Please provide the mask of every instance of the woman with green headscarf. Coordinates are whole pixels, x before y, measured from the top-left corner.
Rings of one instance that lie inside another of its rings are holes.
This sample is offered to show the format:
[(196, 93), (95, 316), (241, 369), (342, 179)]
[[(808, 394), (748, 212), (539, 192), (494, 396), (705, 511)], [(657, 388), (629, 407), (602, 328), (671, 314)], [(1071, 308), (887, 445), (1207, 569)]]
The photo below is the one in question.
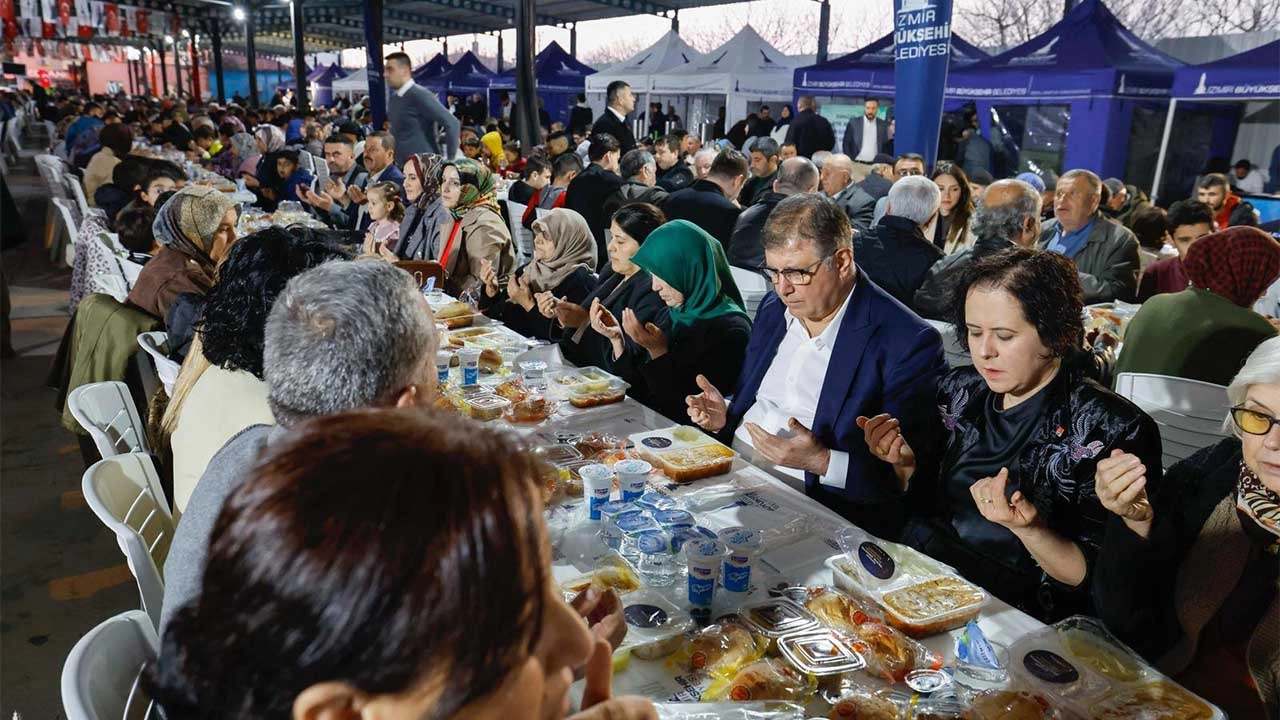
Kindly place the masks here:
[[(654, 409), (677, 422), (686, 416), (686, 397), (700, 392), (695, 378), (702, 373), (718, 387), (735, 387), (743, 364), (752, 327), (720, 243), (700, 228), (686, 220), (675, 220), (652, 232), (631, 261), (652, 276), (652, 286), (668, 307), (671, 330), (669, 336), (652, 323), (641, 323), (630, 309), (624, 310), (621, 322), (600, 304), (592, 306), (592, 327), (612, 343), (615, 371), (633, 385), (633, 392)], [(636, 363), (634, 356), (625, 352), (624, 336), (645, 349), (649, 358)]]
[(440, 196), (444, 206), (452, 212), (454, 222), (443, 226), (435, 250), (429, 258), (440, 262), (446, 271), (445, 291), (456, 296), (468, 290), (476, 290), (483, 284), (480, 275), (483, 262), (487, 261), (503, 284), (515, 265), (516, 256), (509, 229), (503, 218), (497, 201), (493, 173), (481, 163), (465, 158), (445, 167), (441, 178)]

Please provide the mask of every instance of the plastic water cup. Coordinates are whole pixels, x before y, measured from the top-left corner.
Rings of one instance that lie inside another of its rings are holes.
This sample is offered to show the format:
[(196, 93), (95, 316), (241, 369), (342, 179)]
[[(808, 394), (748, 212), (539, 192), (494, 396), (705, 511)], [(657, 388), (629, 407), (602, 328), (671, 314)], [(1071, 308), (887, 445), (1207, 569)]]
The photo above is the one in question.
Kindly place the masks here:
[(452, 359), (452, 354), (446, 351), (437, 351), (436, 364), (437, 376), (439, 385), (443, 387), (447, 383), (449, 376), (449, 371)]
[(752, 566), (763, 545), (763, 538), (760, 531), (744, 527), (731, 527), (723, 530), (718, 535), (719, 539), (728, 550), (723, 562), (723, 584), (726, 591), (733, 593), (747, 593), (750, 585)]
[(519, 367), (524, 385), (528, 388), (535, 390), (545, 388), (545, 376), (547, 365), (546, 361), (536, 360), (528, 360), (519, 362)]
[(659, 531), (649, 531), (641, 534), (637, 542), (639, 553), (638, 569), (642, 580), (647, 585), (653, 587), (666, 587), (674, 584), (680, 572), (680, 568), (672, 552), (670, 540), (665, 534)]
[(622, 499), (626, 501), (636, 501), (644, 494), (647, 487), (647, 479), (653, 467), (647, 461), (636, 459), (628, 459), (616, 463), (614, 468), (618, 475), (620, 483)]
[(462, 370), (463, 379), (461, 383), (465, 386), (476, 385), (479, 383), (479, 358), (482, 352), (481, 348), (467, 347), (457, 349), (456, 353), (459, 359)]
[(683, 545), (687, 568), (687, 598), (691, 608), (691, 614), (700, 624), (707, 624), (710, 620), (716, 582), (720, 574), (724, 552), (724, 545), (716, 539), (690, 540)]
[(601, 505), (600, 509), (601, 515), (601, 536), (605, 543), (610, 549), (617, 550), (621, 548), (623, 535), (617, 524), (617, 520), (624, 516), (641, 512), (634, 504), (621, 501), (610, 501)]
[(603, 464), (594, 464), (581, 467), (578, 472), (583, 481), (584, 493), (587, 502), (588, 520), (592, 522), (599, 522), (601, 518), (601, 507), (610, 500), (614, 476), (613, 470)]

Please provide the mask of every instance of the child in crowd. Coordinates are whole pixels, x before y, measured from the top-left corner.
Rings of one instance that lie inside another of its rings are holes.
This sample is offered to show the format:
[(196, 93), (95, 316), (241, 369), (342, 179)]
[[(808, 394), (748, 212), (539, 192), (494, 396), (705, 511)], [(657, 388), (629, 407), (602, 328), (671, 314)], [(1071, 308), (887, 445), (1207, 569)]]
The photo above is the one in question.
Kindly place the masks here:
[(536, 208), (550, 210), (564, 206), (565, 198), (564, 194), (569, 184), (583, 169), (582, 160), (574, 153), (565, 153), (554, 158), (551, 163), (553, 176), (550, 184), (538, 189), (530, 200), (522, 219), (522, 225), (526, 228), (532, 230), (532, 222), (537, 219)]
[(383, 247), (393, 254), (399, 241), (400, 224), (405, 214), (405, 207), (399, 193), (399, 187), (393, 182), (378, 182), (366, 188), (368, 214), (372, 221), (366, 233), (365, 252), (379, 253)]
[(283, 186), (278, 196), (278, 201), (287, 201), (302, 202), (298, 193), (299, 186), (311, 187), (314, 179), (310, 172), (300, 167), (298, 150), (285, 150), (278, 153), (276, 161), (277, 176), (283, 179)]

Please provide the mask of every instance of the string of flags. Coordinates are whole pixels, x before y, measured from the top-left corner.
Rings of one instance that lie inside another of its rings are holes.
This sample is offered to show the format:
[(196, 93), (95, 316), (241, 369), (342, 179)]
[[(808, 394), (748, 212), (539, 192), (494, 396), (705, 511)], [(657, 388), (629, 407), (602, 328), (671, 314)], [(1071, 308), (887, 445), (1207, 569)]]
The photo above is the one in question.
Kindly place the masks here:
[(86, 39), (100, 36), (126, 38), (169, 32), (178, 36), (180, 19), (177, 14), (128, 6), (102, 0), (0, 0), (0, 36), (10, 53), (23, 52), (28, 55), (53, 59), (111, 61), (123, 61), (126, 56), (124, 47), (64, 42), (68, 39)]

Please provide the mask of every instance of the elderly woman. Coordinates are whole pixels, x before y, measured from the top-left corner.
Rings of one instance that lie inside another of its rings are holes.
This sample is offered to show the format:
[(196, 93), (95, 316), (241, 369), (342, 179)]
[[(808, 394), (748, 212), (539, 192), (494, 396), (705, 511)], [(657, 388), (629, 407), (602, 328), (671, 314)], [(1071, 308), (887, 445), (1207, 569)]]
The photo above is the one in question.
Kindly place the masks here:
[(246, 132), (239, 132), (231, 136), (229, 144), (225, 150), (215, 160), (215, 167), (219, 173), (231, 180), (238, 180), (243, 176), (255, 176), (261, 155), (257, 148), (257, 141), (254, 136)]
[(1229, 382), (1251, 351), (1262, 341), (1277, 334), (1274, 326), (1251, 308), (1280, 274), (1280, 244), (1258, 228), (1238, 226), (1205, 236), (1190, 246), (1182, 263), (1192, 286), (1180, 292), (1155, 295), (1144, 303), (1126, 328), (1123, 347), (1113, 372), (1151, 373), (1192, 379), (1224, 385)]
[[(611, 238), (607, 248), (611, 272), (603, 275), (594, 289), (578, 303), (558, 299), (552, 308), (540, 308), (546, 314), (548, 309), (561, 329), (558, 333), (560, 348), (565, 358), (579, 366), (596, 366), (606, 369), (614, 368), (612, 345), (609, 339), (591, 330), (589, 309), (598, 302), (616, 318), (629, 308), (641, 324), (654, 324), (665, 333), (670, 331), (670, 317), (665, 303), (653, 289), (651, 276), (632, 261), (650, 234), (666, 221), (664, 214), (654, 204), (634, 203), (622, 207), (612, 217)], [(647, 351), (628, 338), (625, 342), (626, 353), (636, 362), (641, 362)]]
[(1095, 477), (1097, 497), (1123, 522), (1119, 532), (1109, 534), (1096, 571), (1095, 591), (1103, 620), (1126, 641), (1180, 683), (1219, 706), (1231, 718), (1276, 717), (1280, 709), (1280, 603), (1277, 592), (1280, 545), (1280, 345), (1280, 337), (1259, 344), (1226, 390), (1230, 409), (1225, 428), (1235, 436), (1204, 449), (1166, 470), (1161, 491), (1148, 493), (1152, 464), (1130, 454), (1115, 452), (1098, 464)]
[(579, 303), (588, 295), (596, 283), (594, 268), (596, 248), (593, 235), (585, 219), (575, 211), (559, 208), (534, 221), (534, 258), (511, 275), (505, 287), (501, 286), (495, 268), (486, 260), (480, 260), (480, 275), (485, 287), (478, 303), (486, 315), (501, 320), (510, 328), (528, 337), (550, 339), (553, 330), (554, 306), (561, 301)]
[(453, 218), (441, 199), (441, 187), (443, 175), (447, 163), (437, 154), (413, 154), (405, 164), (403, 187), (408, 201), (401, 225), (399, 239), (394, 249), (398, 258), (408, 260), (421, 260), (434, 257), (443, 228), (452, 228)]
[[(200, 718), (513, 718), (560, 719), (567, 715), (575, 670), (586, 669), (580, 720), (657, 720), (651, 703), (639, 698), (610, 698), (611, 644), (581, 614), (597, 600), (575, 607), (566, 602), (552, 574), (540, 487), (541, 465), (499, 432), (414, 409), (356, 411), (312, 420), (274, 443), (253, 476), (226, 499), (214, 530), (199, 595), (167, 624), (160, 656), (144, 677), (144, 688), (169, 717)], [(378, 478), (371, 492), (351, 492), (354, 477)]]
[[(642, 322), (632, 309), (624, 309), (620, 319), (596, 300), (591, 307), (592, 328), (610, 341), (615, 371), (633, 385), (633, 393), (668, 418), (682, 418), (686, 413), (686, 397), (701, 392), (697, 378), (701, 373), (716, 387), (736, 387), (752, 328), (720, 243), (696, 225), (684, 220), (675, 220), (653, 231), (631, 261), (651, 275), (653, 289), (668, 307), (671, 331), (667, 332), (651, 322)], [(624, 337), (647, 351), (641, 356), (627, 352)]]
[(244, 175), (245, 184), (259, 197), (259, 201), (265, 209), (273, 210), (279, 200), (278, 193), (282, 183), (277, 171), (276, 161), (279, 152), (283, 150), (285, 145), (285, 135), (279, 127), (269, 124), (263, 124), (254, 129), (255, 147), (260, 157), (252, 175)]
[(902, 436), (896, 417), (857, 418), (870, 449), (888, 463), (922, 512), (908, 523), (903, 540), (949, 565), (1007, 602), (1047, 622), (1078, 612), (1093, 614), (1089, 583), (1108, 516), (1092, 488), (1096, 464), (1117, 449), (1136, 454), (1152, 469), (1152, 486), (1159, 482), (1160, 444), (1156, 424), (1134, 405), (1087, 378), (1078, 359), (1083, 337), (1081, 288), (1073, 263), (1059, 254), (1018, 247), (975, 260), (959, 276), (952, 302), (956, 332), (966, 340), (975, 366), (955, 368), (940, 381), (934, 430), (918, 438)]
[(236, 239), (237, 212), (234, 204), (226, 194), (207, 186), (187, 186), (175, 194), (158, 210), (153, 228), (156, 240), (161, 246), (160, 251), (145, 265), (127, 299), (129, 303), (163, 320), (167, 320), (170, 308), (179, 295), (187, 293), (203, 297), (213, 285), (217, 266)]
[(450, 294), (459, 295), (466, 291), (478, 289), (483, 283), (479, 275), (484, 260), (493, 267), (500, 280), (504, 280), (514, 267), (516, 255), (509, 228), (503, 218), (496, 197), (493, 174), (484, 164), (464, 157), (445, 168), (442, 175), (441, 194), (444, 206), (451, 211), (455, 222), (442, 228), (437, 252), (430, 258), (439, 261), (448, 273), (445, 288)]
[(206, 296), (192, 349), (182, 367), (162, 422), (163, 434), (169, 438), (173, 456), (174, 508), (180, 513), (186, 510), (186, 504), (213, 455), (233, 436), (251, 425), (274, 424), (263, 376), (264, 327), (275, 299), (291, 278), (326, 261), (347, 256), (307, 230), (272, 227), (238, 240), (218, 270), (216, 283)]

